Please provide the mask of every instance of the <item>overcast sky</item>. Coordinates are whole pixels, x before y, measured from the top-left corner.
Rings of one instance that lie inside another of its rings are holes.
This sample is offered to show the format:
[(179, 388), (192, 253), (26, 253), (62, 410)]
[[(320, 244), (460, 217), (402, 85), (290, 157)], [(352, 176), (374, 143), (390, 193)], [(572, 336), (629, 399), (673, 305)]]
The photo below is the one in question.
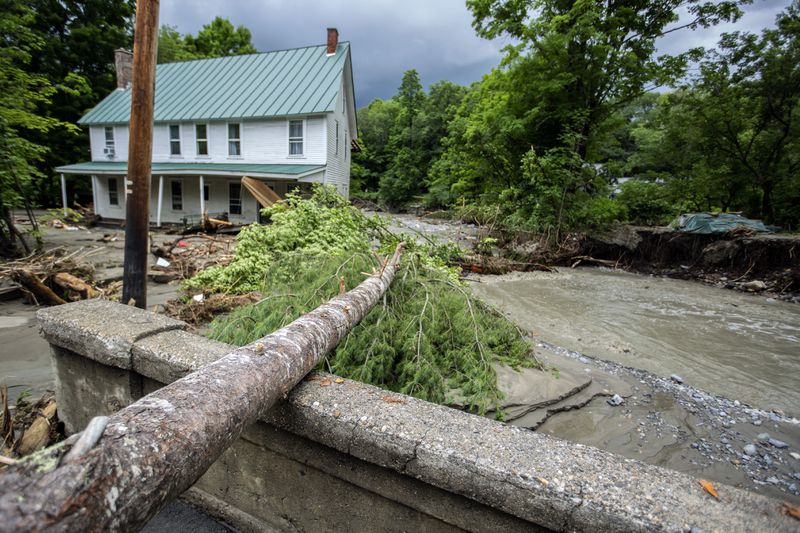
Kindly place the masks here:
[[(425, 86), (443, 79), (466, 85), (478, 79), (499, 63), (506, 40), (486, 41), (475, 36), (464, 0), (226, 0), (161, 0), (160, 23), (175, 26), (183, 33), (195, 33), (217, 15), (230, 19), (236, 25), (244, 25), (252, 31), (255, 48), (264, 51), (325, 43), (326, 27), (338, 27), (341, 39), (351, 42), (357, 103), (360, 108), (376, 97), (387, 98), (395, 93), (404, 71), (413, 68), (417, 69)], [(662, 39), (658, 47), (662, 52), (677, 53), (693, 46), (713, 47), (722, 31), (740, 30), (757, 32), (764, 27), (774, 25), (775, 15), (790, 4), (790, 0), (755, 0), (746, 10), (745, 16), (735, 25), (727, 24), (710, 30), (677, 32)]]

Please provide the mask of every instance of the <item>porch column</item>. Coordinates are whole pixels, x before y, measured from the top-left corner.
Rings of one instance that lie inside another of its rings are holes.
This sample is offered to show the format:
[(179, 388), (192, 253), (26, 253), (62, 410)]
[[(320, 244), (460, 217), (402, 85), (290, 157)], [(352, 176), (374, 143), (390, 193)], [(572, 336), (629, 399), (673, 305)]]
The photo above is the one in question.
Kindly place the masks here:
[(60, 176), (61, 184), (62, 202), (63, 210), (63, 214), (66, 219), (67, 216), (67, 211), (68, 207), (67, 202), (67, 196), (65, 176), (63, 173)]
[(161, 227), (161, 218), (163, 197), (163, 193), (164, 179), (162, 174), (159, 178), (158, 200), (157, 205), (157, 227)]
[(98, 202), (97, 179), (97, 175), (91, 175), (93, 206), (94, 214), (97, 215), (98, 213)]
[(204, 177), (201, 175), (199, 178), (200, 205), (201, 219), (201, 223), (204, 218), (205, 214), (204, 186)]

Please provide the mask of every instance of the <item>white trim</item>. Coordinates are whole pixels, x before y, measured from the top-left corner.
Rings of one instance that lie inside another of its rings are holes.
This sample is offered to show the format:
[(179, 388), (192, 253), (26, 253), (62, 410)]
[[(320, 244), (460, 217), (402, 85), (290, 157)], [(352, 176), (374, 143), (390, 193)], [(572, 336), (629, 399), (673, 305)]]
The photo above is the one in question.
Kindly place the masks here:
[(158, 204), (157, 205), (157, 217), (156, 221), (157, 227), (161, 227), (161, 220), (163, 199), (164, 177), (165, 176), (161, 175), (159, 177)]
[[(171, 159), (183, 159), (184, 154), (183, 147), (182, 124), (178, 123), (167, 123), (168, 150), (168, 154)], [(171, 129), (174, 125), (178, 127), (178, 136), (177, 140), (178, 144), (179, 152), (178, 154), (172, 154), (172, 142), (174, 142), (171, 136)]]
[(94, 214), (98, 216), (98, 194), (97, 185), (98, 181), (96, 175), (91, 175), (92, 189), (93, 202), (93, 206)]
[(205, 209), (204, 186), (204, 179), (203, 175), (199, 175), (199, 191), (200, 209), (201, 217), (203, 217), (205, 213)]
[[(199, 123), (194, 123), (195, 155), (196, 159), (210, 159), (211, 157), (210, 128), (210, 124), (207, 122), (201, 122)], [(206, 151), (207, 153), (203, 155), (199, 154), (198, 147), (197, 126), (204, 125), (206, 129), (206, 136), (205, 140), (206, 144)]]
[[(243, 122), (229, 121), (231, 122), (225, 122), (226, 138), (226, 147), (225, 151), (227, 159), (244, 159), (244, 144), (243, 139), (244, 133)], [(239, 155), (231, 155), (230, 152), (230, 140), (231, 142), (229, 126), (236, 123), (239, 127)]]
[(67, 201), (67, 197), (66, 184), (65, 175), (62, 173), (60, 176), (61, 183), (62, 203), (63, 210), (63, 214), (66, 219), (67, 216), (67, 208), (68, 210)]
[[(292, 159), (306, 159), (307, 135), (307, 118), (288, 118), (286, 121), (286, 138), (287, 158)], [(291, 154), (291, 122), (302, 121), (302, 135), (301, 139), (302, 147), (302, 154)]]

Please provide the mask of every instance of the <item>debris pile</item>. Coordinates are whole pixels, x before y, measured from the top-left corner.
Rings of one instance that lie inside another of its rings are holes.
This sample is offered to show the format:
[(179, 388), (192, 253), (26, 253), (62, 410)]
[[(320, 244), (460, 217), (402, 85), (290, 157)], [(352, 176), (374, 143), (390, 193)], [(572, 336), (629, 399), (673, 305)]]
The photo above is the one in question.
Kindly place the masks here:
[(211, 266), (224, 266), (230, 263), (233, 258), (234, 236), (221, 234), (213, 236), (202, 234), (181, 236), (169, 241), (164, 241), (161, 246), (153, 245), (150, 252), (158, 259), (149, 274), (151, 280), (160, 283), (165, 283), (175, 280), (182, 280), (189, 279), (197, 273)]
[(63, 429), (58, 421), (56, 401), (53, 394), (49, 392), (35, 403), (28, 402), (22, 395), (13, 409), (8, 406), (8, 389), (4, 386), (0, 391), (0, 439), (2, 443), (0, 447), (0, 466), (15, 463), (18, 457), (23, 457), (39, 450), (64, 438)]
[(59, 305), (67, 302), (100, 296), (108, 298), (118, 290), (113, 284), (102, 287), (93, 280), (95, 266), (88, 260), (91, 255), (100, 252), (98, 248), (91, 249), (81, 248), (69, 253), (63, 246), (46, 251), (35, 253), (19, 259), (3, 263), (0, 267), (0, 294), (7, 297), (19, 292), (31, 303), (37, 305)]

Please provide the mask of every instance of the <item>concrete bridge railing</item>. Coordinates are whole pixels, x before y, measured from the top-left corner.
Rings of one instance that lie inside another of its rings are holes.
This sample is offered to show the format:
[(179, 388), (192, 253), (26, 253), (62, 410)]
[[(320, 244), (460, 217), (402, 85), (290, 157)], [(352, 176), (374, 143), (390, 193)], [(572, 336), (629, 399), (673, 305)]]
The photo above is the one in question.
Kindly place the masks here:
[[(727, 486), (718, 486), (719, 502), (703, 491), (696, 478), (426, 402), (327, 374), (312, 374), (229, 448), (184, 497), (240, 530), (325, 531), (525, 531), (529, 530), (626, 531), (664, 530), (671, 531), (796, 531), (797, 522), (779, 513), (780, 502)], [(190, 333), (182, 322), (131, 307), (96, 299), (43, 310), (38, 314), (43, 336), (50, 342), (57, 379), (58, 412), (69, 433), (80, 431), (93, 416), (111, 413), (229, 353), (233, 347)]]

